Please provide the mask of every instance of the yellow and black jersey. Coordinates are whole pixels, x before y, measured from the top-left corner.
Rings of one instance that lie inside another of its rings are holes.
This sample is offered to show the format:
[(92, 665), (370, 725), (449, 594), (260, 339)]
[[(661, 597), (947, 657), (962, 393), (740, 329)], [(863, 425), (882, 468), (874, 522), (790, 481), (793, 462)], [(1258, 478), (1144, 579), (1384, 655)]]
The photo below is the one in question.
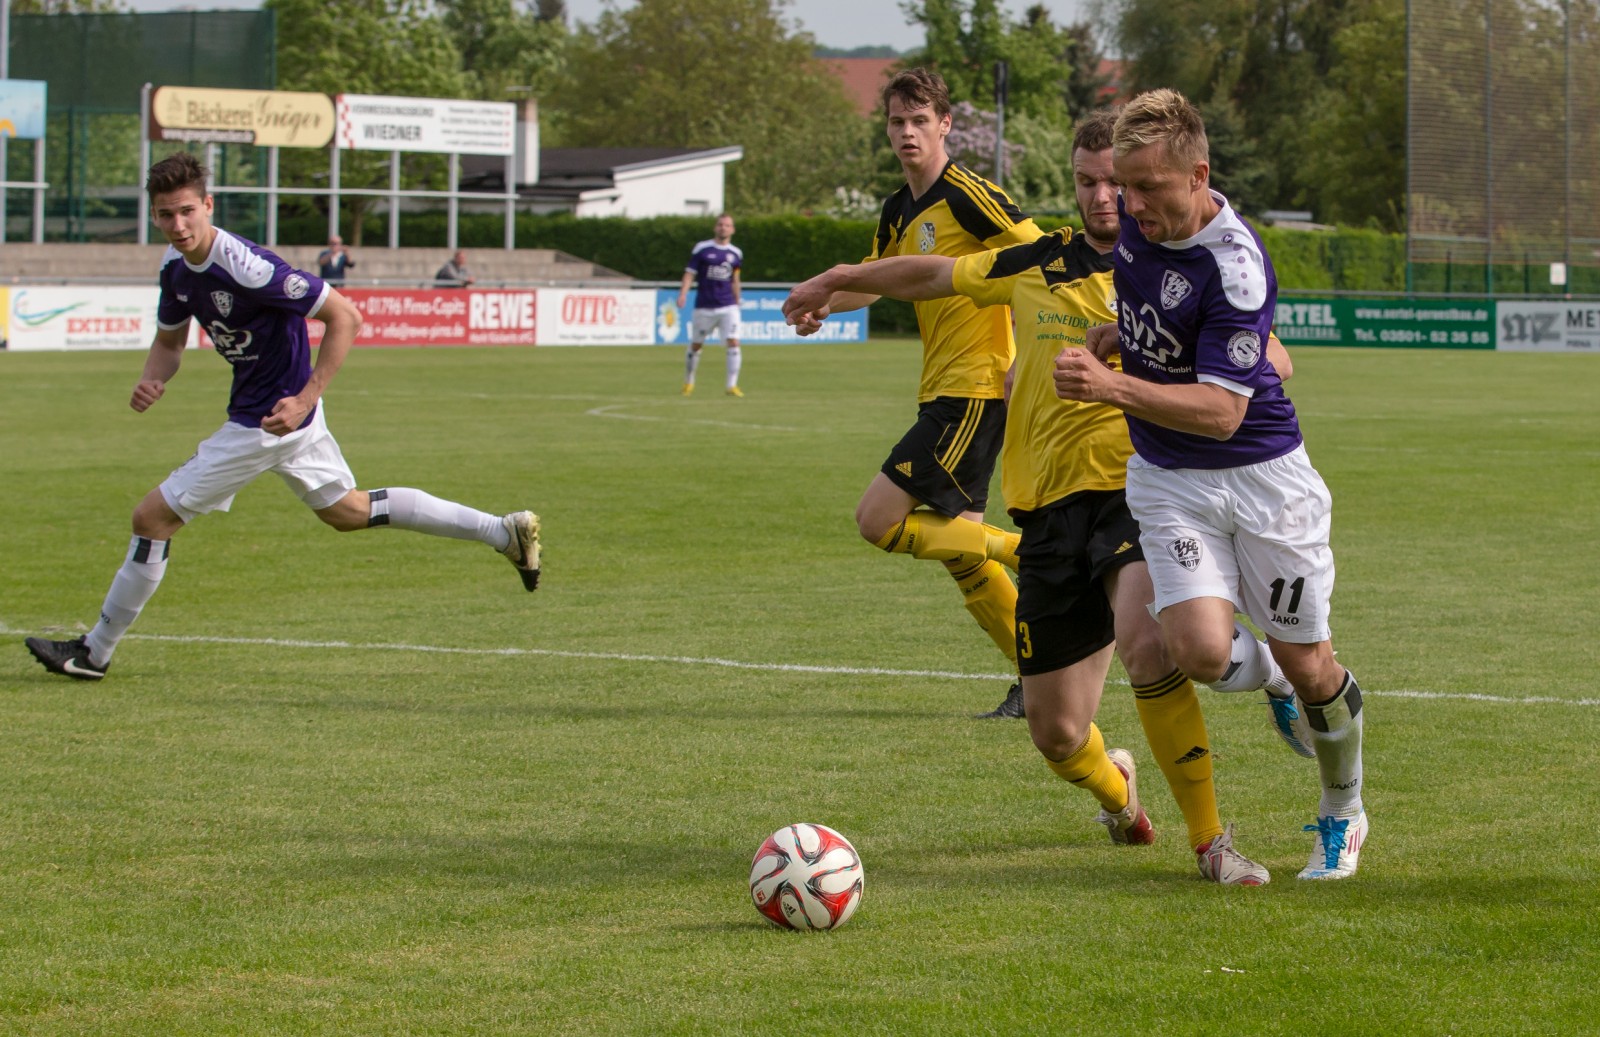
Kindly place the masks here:
[[(1002, 189), (951, 161), (931, 188), (917, 199), (907, 184), (885, 200), (870, 260), (891, 256), (929, 254), (959, 257), (992, 248), (1031, 242), (1042, 235), (1037, 225), (1020, 211)], [(925, 354), (918, 401), (926, 402), (940, 396), (1002, 398), (1003, 380), (1013, 355), (1009, 314), (1002, 308), (983, 310), (961, 296), (914, 303)]]
[(1097, 253), (1081, 235), (1064, 228), (1030, 243), (959, 258), (954, 273), (954, 288), (979, 306), (1011, 305), (1016, 325), (1016, 363), (1002, 455), (1002, 488), (1009, 511), (1035, 511), (1080, 490), (1124, 490), (1131, 444), (1123, 412), (1109, 406), (1061, 400), (1054, 392), (1053, 370), (1055, 357), (1067, 346), (1084, 347), (1089, 326), (1116, 322), (1111, 255)]

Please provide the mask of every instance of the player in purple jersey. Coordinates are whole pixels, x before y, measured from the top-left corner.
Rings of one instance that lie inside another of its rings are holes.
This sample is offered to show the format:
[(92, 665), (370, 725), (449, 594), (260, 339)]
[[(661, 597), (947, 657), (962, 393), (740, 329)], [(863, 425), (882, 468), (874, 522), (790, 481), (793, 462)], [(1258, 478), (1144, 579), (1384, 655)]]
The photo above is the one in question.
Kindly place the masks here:
[(686, 357), (686, 374), (682, 394), (687, 396), (693, 393), (702, 346), (710, 334), (717, 334), (726, 346), (726, 394), (737, 398), (744, 395), (737, 383), (741, 365), (740, 320), (742, 251), (730, 242), (735, 230), (733, 218), (724, 212), (715, 222), (713, 238), (699, 242), (694, 246), (689, 263), (683, 275), (677, 302), (680, 312), (685, 307), (690, 286), (697, 283), (695, 305), (690, 324), (690, 341)]
[[(1302, 879), (1338, 879), (1354, 875), (1369, 826), (1362, 800), (1362, 698), (1354, 677), (1334, 657), (1328, 616), (1335, 567), (1329, 544), (1331, 497), (1308, 459), (1295, 414), (1265, 350), (1277, 293), (1273, 269), (1258, 236), (1210, 186), (1208, 148), (1202, 119), (1192, 104), (1173, 90), (1141, 94), (1122, 109), (1113, 135), (1114, 171), (1122, 191), (1120, 235), (1115, 255), (1117, 324), (1091, 329), (1084, 350), (1065, 349), (1056, 362), (1055, 385), (1062, 398), (1111, 404), (1125, 412), (1136, 453), (1128, 462), (1127, 494), (1155, 586), (1154, 604), (1170, 654), (1183, 672), (1222, 691), (1267, 690), (1281, 734), (1316, 757), (1322, 784), (1313, 849)], [(1234, 618), (1244, 612), (1268, 635), (1265, 646)], [(1102, 362), (1113, 350), (1121, 352), (1120, 373)]]
[[(273, 253), (212, 225), (213, 198), (206, 190), (207, 171), (191, 154), (177, 153), (151, 166), (146, 183), (155, 222), (171, 245), (163, 260), (157, 331), (130, 403), (141, 414), (162, 397), (187, 345), (191, 320), (198, 320), (234, 373), (226, 423), (134, 508), (130, 547), (105, 599), (98, 622), (85, 636), (66, 641), (26, 638), (26, 647), (49, 671), (84, 680), (103, 679), (115, 648), (164, 577), (171, 538), (187, 523), (208, 511), (228, 510), (236, 493), (262, 473), (273, 471), (326, 523), (341, 532), (384, 525), (489, 544), (513, 562), (528, 590), (536, 588), (540, 572), (539, 519), (529, 510), (495, 516), (406, 487), (361, 491), (326, 425), (322, 396), (354, 342), (362, 317), (354, 305), (316, 276), (293, 268)], [(305, 321), (310, 317), (323, 321), (327, 329), (313, 368)]]

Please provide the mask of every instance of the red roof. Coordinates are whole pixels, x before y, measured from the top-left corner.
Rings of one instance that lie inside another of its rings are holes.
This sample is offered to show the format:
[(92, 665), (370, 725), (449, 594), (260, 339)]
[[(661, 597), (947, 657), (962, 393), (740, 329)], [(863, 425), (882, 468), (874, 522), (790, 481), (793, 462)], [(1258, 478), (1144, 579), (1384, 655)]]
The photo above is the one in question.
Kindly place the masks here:
[(839, 77), (850, 97), (855, 101), (858, 111), (864, 115), (872, 115), (880, 110), (882, 91), (900, 59), (896, 58), (821, 58), (822, 63)]

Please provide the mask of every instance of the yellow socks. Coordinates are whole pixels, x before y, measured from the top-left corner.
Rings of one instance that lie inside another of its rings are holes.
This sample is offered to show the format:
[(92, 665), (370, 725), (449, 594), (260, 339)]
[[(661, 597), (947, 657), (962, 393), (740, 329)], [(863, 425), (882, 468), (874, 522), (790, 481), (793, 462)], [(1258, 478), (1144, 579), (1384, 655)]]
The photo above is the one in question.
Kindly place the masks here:
[(908, 553), (918, 558), (944, 561), (959, 560), (968, 556), (998, 561), (1015, 570), (1019, 534), (960, 517), (950, 518), (922, 509), (912, 512), (898, 525), (877, 542), (878, 547), (890, 553)]
[(1196, 848), (1223, 832), (1216, 799), (1209, 741), (1195, 685), (1180, 671), (1175, 671), (1151, 685), (1134, 686), (1137, 710), (1148, 743), (1186, 822), (1190, 845)]
[(1016, 663), (1015, 611), (1018, 594), (1016, 588), (999, 562), (985, 560), (971, 566), (964, 555), (959, 560), (948, 560), (943, 563), (961, 590), (967, 610), (1012, 663)]
[(1102, 736), (1097, 726), (1091, 722), (1088, 735), (1083, 744), (1067, 759), (1059, 762), (1046, 759), (1046, 763), (1052, 771), (1065, 780), (1089, 791), (1106, 810), (1115, 813), (1128, 807), (1128, 794), (1126, 780), (1107, 755)]

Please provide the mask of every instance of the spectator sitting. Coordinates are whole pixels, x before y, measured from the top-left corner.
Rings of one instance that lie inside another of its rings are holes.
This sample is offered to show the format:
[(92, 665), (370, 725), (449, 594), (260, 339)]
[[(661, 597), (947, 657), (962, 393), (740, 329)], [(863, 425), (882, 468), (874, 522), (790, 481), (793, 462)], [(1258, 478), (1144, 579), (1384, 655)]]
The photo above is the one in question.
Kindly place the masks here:
[(434, 278), (440, 287), (467, 287), (475, 283), (475, 278), (466, 264), (466, 256), (464, 250), (457, 250), (449, 261), (438, 270)]

